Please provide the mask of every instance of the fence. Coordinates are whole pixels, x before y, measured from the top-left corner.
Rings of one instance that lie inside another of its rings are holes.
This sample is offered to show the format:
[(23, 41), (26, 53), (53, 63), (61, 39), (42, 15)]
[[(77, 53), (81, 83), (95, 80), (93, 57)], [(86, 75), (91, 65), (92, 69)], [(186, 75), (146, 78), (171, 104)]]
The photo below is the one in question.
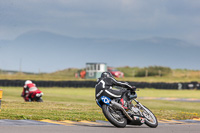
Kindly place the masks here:
[[(173, 83), (155, 82), (157, 83), (141, 82), (128, 82), (132, 85), (136, 86), (138, 88), (148, 88), (165, 89), (200, 89), (200, 86), (198, 82), (187, 82)], [(94, 88), (96, 84), (96, 82), (94, 81), (32, 81), (39, 87), (76, 87), (74, 88), (83, 87), (90, 87)], [(8, 86), (19, 87), (23, 87), (24, 83), (24, 80), (0, 80), (0, 86)]]

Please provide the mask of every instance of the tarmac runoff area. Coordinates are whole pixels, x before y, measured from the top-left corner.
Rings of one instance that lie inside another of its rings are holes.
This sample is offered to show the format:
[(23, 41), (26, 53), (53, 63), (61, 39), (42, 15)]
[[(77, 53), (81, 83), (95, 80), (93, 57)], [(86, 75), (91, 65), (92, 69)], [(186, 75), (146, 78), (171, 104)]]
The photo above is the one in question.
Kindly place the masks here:
[[(80, 121), (80, 122), (65, 120), (66, 121), (61, 121), (47, 120), (49, 119), (37, 121), (35, 120), (10, 120), (4, 119), (6, 120), (0, 120), (0, 127), (3, 126), (44, 126), (51, 125), (70, 126), (102, 126), (113, 126), (107, 121), (98, 121), (94, 122), (86, 121)], [(160, 120), (158, 121), (159, 125), (200, 125), (200, 117), (199, 119), (185, 120), (165, 120), (167, 119)]]
[(72, 121), (63, 121), (43, 120), (39, 121), (29, 120), (0, 120), (0, 133), (37, 133), (35, 132), (44, 133), (103, 133), (131, 133), (135, 132), (144, 133), (199, 133), (200, 131), (200, 119), (196, 119), (192, 120), (186, 120), (182, 121), (172, 120), (160, 120), (157, 128), (150, 128), (144, 124), (140, 126), (128, 125), (124, 128), (117, 128), (110, 124), (109, 122), (105, 121), (95, 121), (97, 122), (83, 121), (78, 122)]
[(169, 98), (155, 97), (140, 97), (137, 99), (143, 99), (156, 100), (161, 100), (174, 101), (187, 102), (200, 102), (200, 99), (190, 98)]
[[(199, 123), (195, 124), (194, 123), (188, 124), (176, 124), (172, 122), (174, 124), (168, 124), (162, 125), (161, 122), (157, 128), (150, 128), (144, 124), (140, 126), (129, 126), (129, 125), (124, 128), (117, 128), (107, 122), (98, 121), (93, 123), (89, 122), (79, 122), (81, 123), (74, 122), (79, 125), (75, 125), (65, 121), (53, 121), (55, 123), (50, 123), (51, 121), (46, 122), (36, 121), (24, 120), (12, 121), (8, 122), (9, 120), (4, 120), (4, 125), (1, 125), (0, 126), (0, 133), (38, 133), (88, 133), (199, 133), (200, 131), (200, 125)], [(5, 125), (7, 122), (9, 123), (13, 123), (14, 124), (15, 125)], [(15, 122), (19, 123), (16, 126), (14, 123), (17, 123)], [(28, 125), (27, 123), (31, 124), (33, 125)], [(164, 121), (168, 123), (170, 122), (166, 121)]]

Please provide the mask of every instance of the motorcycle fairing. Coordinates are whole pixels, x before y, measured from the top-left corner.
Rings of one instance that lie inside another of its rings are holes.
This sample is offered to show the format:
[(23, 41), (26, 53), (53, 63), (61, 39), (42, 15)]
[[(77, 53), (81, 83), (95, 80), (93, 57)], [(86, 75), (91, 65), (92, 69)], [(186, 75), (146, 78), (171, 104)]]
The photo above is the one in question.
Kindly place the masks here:
[(105, 96), (100, 96), (102, 97), (97, 100), (96, 101), (98, 105), (99, 106), (101, 107), (104, 103), (105, 104), (110, 105), (111, 99), (110, 98)]

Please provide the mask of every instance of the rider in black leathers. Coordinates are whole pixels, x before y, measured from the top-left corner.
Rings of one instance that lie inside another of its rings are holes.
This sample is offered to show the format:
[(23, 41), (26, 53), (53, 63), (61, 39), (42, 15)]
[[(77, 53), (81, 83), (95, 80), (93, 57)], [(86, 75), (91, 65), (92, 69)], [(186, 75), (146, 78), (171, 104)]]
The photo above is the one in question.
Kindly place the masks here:
[(100, 75), (102, 76), (98, 79), (97, 85), (95, 87), (96, 91), (95, 93), (96, 97), (96, 101), (102, 96), (106, 96), (112, 99), (115, 98), (121, 98), (120, 102), (125, 109), (126, 107), (124, 106), (126, 101), (124, 100), (126, 99), (124, 95), (123, 95), (126, 90), (122, 89), (121, 90), (113, 89), (112, 88), (113, 86), (117, 86), (121, 87), (126, 88), (133, 91), (134, 89), (135, 88), (131, 86), (131, 85), (126, 82), (120, 82), (115, 79), (114, 78), (110, 72), (104, 72)]

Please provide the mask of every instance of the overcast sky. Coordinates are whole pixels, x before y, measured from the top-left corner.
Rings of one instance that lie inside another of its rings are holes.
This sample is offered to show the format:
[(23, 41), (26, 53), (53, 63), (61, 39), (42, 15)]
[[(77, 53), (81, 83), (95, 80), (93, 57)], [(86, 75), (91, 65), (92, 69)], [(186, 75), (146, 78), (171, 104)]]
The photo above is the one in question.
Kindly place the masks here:
[(162, 37), (168, 37), (182, 39), (196, 45), (200, 45), (199, 41), (200, 39), (200, 0), (99, 0), (29, 0), (0, 0), (0, 39), (14, 39), (21, 34), (33, 30), (49, 31), (55, 33), (73, 37), (106, 38), (113, 38), (130, 39), (130, 40), (142, 38), (155, 37), (157, 36)]
[[(0, 40), (14, 40), (21, 35), (33, 31), (42, 31), (54, 33), (59, 35), (77, 38), (105, 38), (116, 39), (133, 40), (153, 38), (153, 37), (170, 38), (181, 40), (192, 46), (195, 45), (200, 48), (200, 0), (0, 0)], [(6, 62), (6, 57), (3, 57), (1, 62)], [(6, 63), (11, 66), (15, 65), (8, 62)], [(1, 64), (2, 69), (5, 64)], [(130, 64), (121, 64), (125, 66)], [(155, 62), (153, 64), (160, 64)]]

